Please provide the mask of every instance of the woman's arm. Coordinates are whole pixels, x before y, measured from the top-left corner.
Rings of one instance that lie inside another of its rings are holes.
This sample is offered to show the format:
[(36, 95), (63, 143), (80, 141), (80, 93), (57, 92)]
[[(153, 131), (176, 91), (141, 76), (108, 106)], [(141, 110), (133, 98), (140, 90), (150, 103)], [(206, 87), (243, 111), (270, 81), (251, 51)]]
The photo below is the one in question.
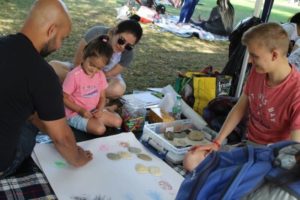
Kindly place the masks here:
[(124, 69), (124, 67), (122, 65), (118, 64), (116, 64), (110, 71), (104, 72), (107, 79), (108, 78), (113, 77), (117, 75), (122, 73)]

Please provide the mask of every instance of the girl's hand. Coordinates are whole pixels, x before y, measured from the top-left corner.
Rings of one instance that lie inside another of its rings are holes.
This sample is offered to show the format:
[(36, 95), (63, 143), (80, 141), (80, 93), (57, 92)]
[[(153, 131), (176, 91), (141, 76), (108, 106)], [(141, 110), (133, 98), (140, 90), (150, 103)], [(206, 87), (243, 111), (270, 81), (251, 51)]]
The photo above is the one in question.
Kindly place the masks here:
[(97, 118), (101, 118), (103, 114), (104, 110), (95, 110), (93, 113), (93, 117)]
[(93, 114), (89, 111), (84, 109), (80, 109), (78, 113), (79, 115), (85, 118), (89, 119), (89, 118), (93, 117)]

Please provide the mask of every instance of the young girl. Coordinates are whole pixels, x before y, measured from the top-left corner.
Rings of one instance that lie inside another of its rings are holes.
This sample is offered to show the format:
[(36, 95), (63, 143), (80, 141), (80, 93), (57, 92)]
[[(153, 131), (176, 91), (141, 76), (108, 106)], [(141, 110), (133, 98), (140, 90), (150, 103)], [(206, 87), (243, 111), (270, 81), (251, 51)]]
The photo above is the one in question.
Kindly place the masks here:
[(63, 83), (64, 101), (66, 109), (66, 114), (69, 125), (82, 131), (97, 135), (103, 135), (106, 130), (106, 126), (119, 128), (121, 125), (122, 121), (119, 115), (109, 111), (104, 108), (106, 99), (105, 90), (108, 85), (106, 78), (102, 70), (105, 65), (107, 65), (110, 60), (113, 53), (113, 50), (111, 46), (108, 42), (109, 38), (105, 35), (101, 35), (87, 44), (83, 51), (83, 60), (81, 64), (68, 73), (66, 78)]

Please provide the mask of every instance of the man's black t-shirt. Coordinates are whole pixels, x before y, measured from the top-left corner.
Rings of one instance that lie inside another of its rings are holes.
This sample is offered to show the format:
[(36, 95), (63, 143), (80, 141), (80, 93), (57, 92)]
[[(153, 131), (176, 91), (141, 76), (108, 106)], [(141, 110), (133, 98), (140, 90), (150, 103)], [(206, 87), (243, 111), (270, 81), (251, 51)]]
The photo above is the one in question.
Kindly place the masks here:
[(21, 127), (31, 114), (32, 114), (36, 111), (41, 119), (47, 121), (56, 120), (65, 117), (62, 90), (57, 76), (52, 68), (35, 49), (32, 43), (25, 35), (19, 33), (0, 38), (0, 118), (0, 171), (3, 171), (11, 165), (16, 153), (16, 147), (19, 137)]

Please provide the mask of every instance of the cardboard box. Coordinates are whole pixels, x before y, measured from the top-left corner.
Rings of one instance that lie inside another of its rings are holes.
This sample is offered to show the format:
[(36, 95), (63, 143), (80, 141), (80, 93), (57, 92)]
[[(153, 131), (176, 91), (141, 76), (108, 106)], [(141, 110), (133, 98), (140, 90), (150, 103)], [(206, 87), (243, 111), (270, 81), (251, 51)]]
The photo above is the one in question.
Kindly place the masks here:
[(167, 122), (171, 122), (176, 120), (171, 116), (165, 113), (161, 112), (161, 109), (158, 107), (154, 108), (150, 108), (149, 115), (148, 113), (149, 122), (152, 123)]

